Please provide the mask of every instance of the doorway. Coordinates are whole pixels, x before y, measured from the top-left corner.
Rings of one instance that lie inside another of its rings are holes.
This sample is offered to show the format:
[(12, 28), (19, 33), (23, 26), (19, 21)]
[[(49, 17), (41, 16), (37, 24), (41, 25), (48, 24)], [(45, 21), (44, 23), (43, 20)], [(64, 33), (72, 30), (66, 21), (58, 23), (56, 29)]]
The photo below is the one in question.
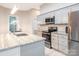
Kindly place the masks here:
[(16, 16), (9, 16), (9, 31), (11, 32), (15, 32), (17, 28), (17, 25)]

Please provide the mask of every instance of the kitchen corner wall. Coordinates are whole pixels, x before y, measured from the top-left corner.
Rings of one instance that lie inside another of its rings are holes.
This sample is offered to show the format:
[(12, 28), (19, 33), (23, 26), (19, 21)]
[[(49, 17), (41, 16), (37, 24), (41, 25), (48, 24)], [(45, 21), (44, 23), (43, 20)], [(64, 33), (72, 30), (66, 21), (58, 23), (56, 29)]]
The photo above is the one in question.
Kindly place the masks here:
[(3, 34), (8, 33), (8, 17), (10, 14), (10, 9), (4, 8), (1, 6), (0, 7), (0, 34), (1, 34), (5, 33)]
[[(28, 33), (32, 33), (33, 32), (32, 27), (32, 22), (35, 18), (37, 16), (36, 11), (35, 9), (32, 9), (28, 11), (17, 11), (14, 16), (17, 16), (17, 20), (19, 20), (19, 24), (21, 29), (23, 30), (21, 31)], [(0, 34), (4, 34), (9, 32), (8, 29), (8, 18), (10, 14), (11, 10), (7, 8), (5, 8), (1, 6), (0, 7)]]
[(77, 3), (46, 3), (42, 5), (41, 4), (40, 10), (40, 14), (41, 14), (55, 10), (61, 8), (71, 5), (75, 4)]

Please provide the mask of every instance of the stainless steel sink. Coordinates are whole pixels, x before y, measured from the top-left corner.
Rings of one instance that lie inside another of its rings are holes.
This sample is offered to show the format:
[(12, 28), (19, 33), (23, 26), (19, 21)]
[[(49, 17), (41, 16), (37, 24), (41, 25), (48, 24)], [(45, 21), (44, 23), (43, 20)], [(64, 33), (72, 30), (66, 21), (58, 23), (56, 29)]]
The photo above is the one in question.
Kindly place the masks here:
[(19, 34), (16, 34), (16, 36), (27, 36), (27, 34), (23, 33)]
[(15, 32), (14, 35), (19, 36), (27, 36), (28, 34), (20, 32)]

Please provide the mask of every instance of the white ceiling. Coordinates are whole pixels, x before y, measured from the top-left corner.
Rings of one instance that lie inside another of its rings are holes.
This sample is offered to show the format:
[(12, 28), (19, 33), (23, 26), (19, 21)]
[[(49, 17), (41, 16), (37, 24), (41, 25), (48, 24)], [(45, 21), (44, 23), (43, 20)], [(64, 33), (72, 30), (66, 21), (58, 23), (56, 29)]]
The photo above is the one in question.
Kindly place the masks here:
[(32, 8), (36, 9), (40, 9), (40, 5), (44, 4), (42, 3), (0, 3), (1, 6), (11, 9), (16, 5), (17, 8), (22, 11), (26, 11), (32, 9)]

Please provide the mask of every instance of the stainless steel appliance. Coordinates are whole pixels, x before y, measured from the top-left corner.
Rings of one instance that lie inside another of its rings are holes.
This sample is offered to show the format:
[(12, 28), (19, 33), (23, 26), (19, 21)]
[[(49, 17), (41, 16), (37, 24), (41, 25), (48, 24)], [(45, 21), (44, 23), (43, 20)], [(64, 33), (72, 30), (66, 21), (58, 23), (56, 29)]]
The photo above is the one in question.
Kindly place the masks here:
[(53, 48), (51, 46), (51, 33), (43, 31), (42, 35), (45, 39), (46, 37), (45, 42), (45, 46), (49, 48)]
[(55, 24), (55, 16), (51, 17), (53, 18), (50, 17), (45, 19), (45, 23), (48, 24)]
[(77, 42), (79, 42), (79, 11), (74, 11), (70, 13), (69, 20), (70, 27), (71, 29), (70, 28), (71, 36), (71, 40)]
[(52, 48), (51, 43), (51, 32), (56, 32), (57, 31), (57, 27), (49, 27), (48, 31), (43, 31), (42, 33), (42, 37), (45, 37), (46, 38), (45, 42), (45, 46), (49, 48)]

